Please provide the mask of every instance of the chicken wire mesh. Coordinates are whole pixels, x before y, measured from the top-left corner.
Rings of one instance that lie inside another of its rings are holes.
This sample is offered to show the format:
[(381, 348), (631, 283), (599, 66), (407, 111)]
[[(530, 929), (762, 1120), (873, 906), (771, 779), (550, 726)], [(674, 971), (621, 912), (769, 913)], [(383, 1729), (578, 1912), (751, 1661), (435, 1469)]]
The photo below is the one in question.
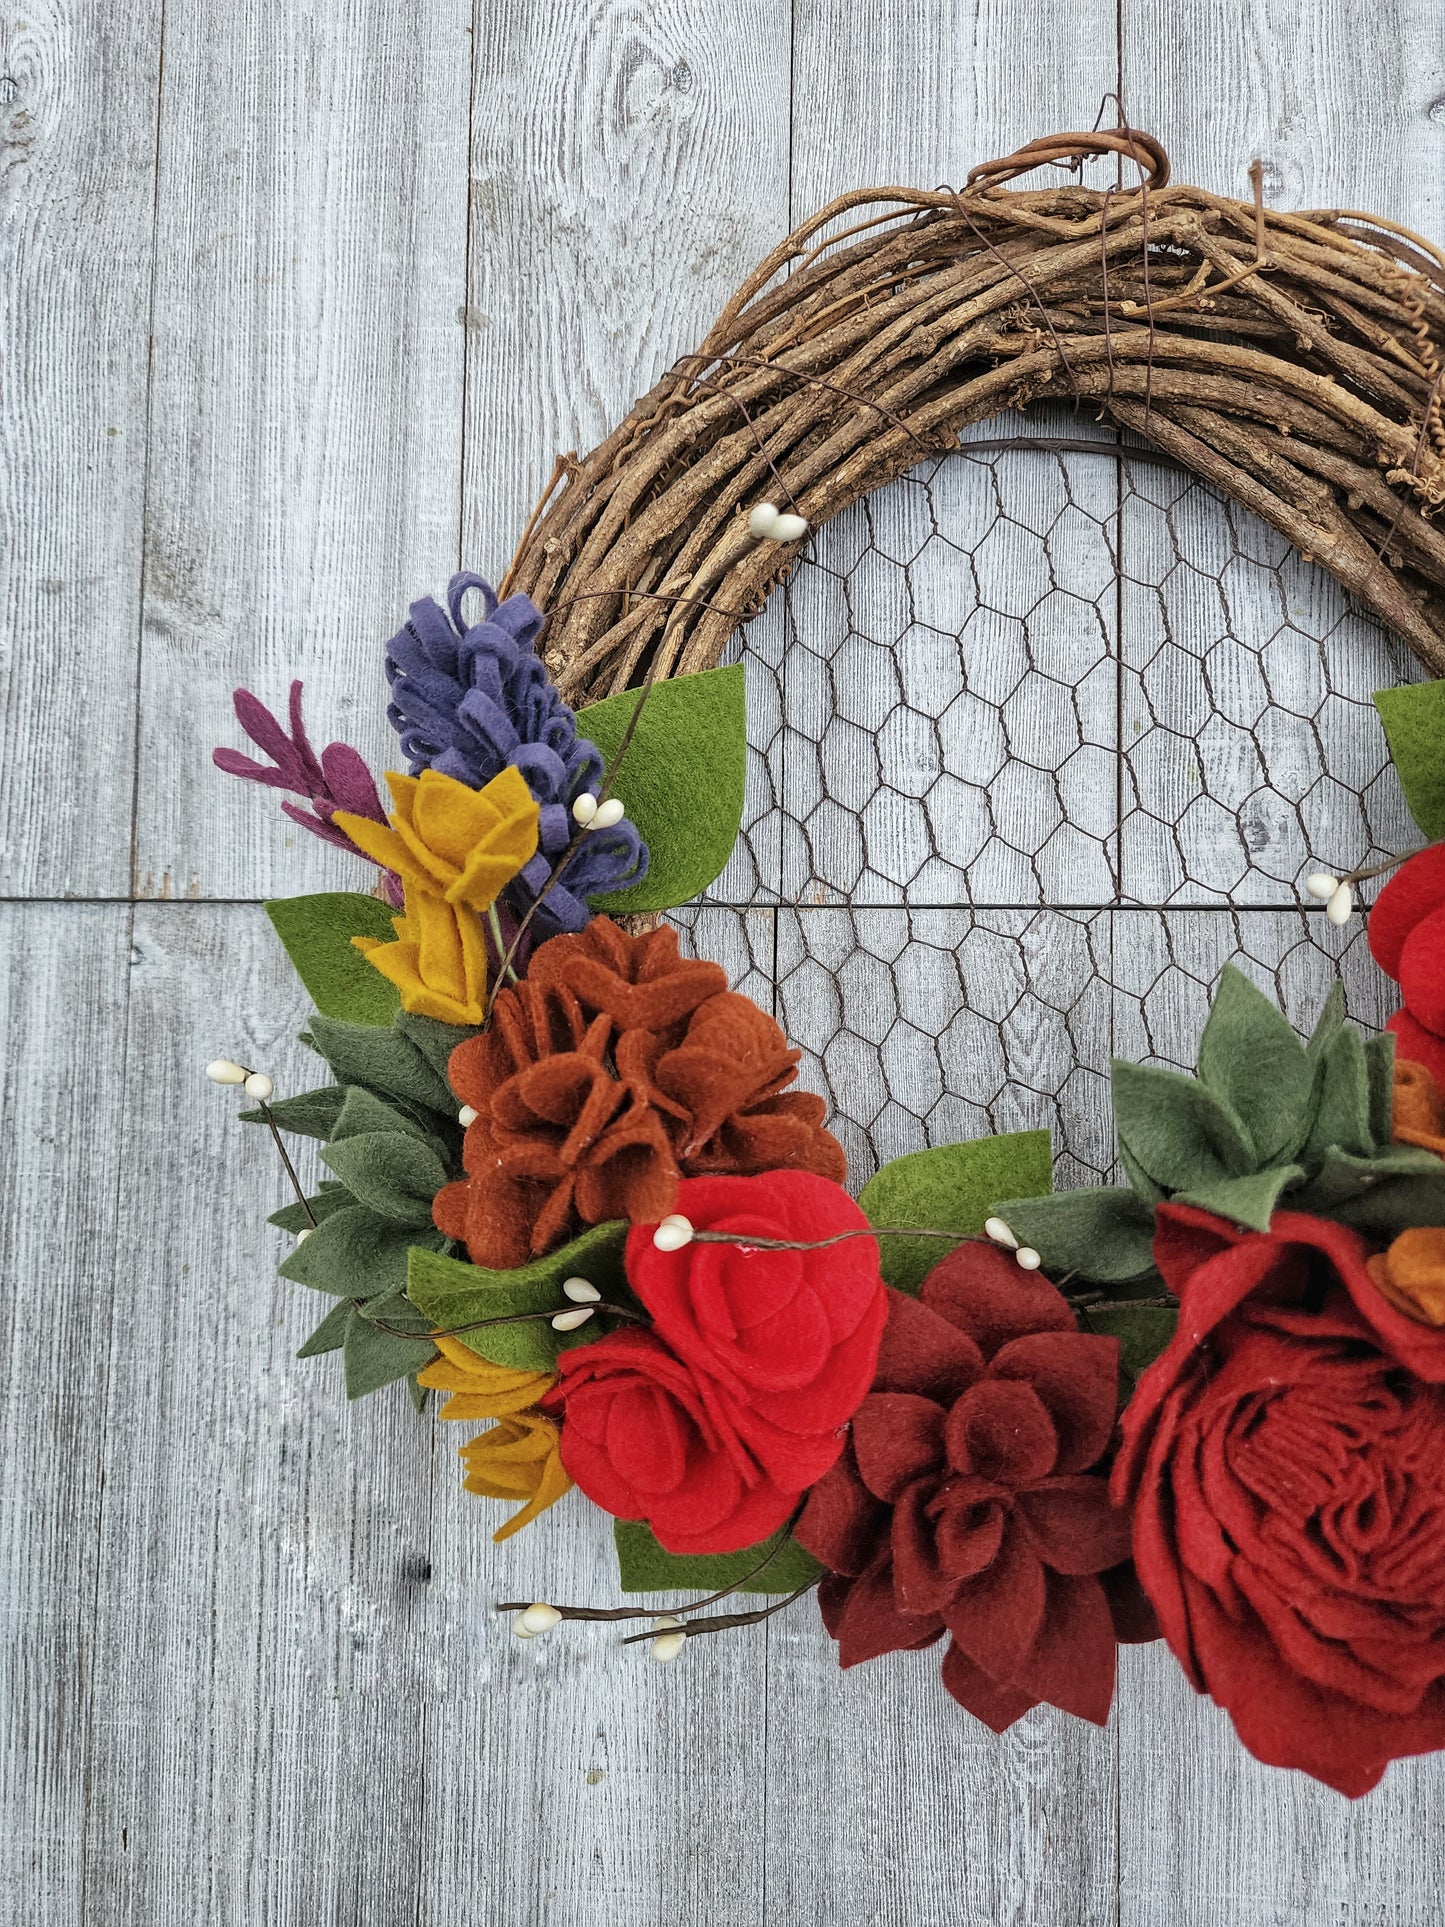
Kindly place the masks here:
[[(732, 861), (702, 904), (679, 917), (697, 951), (720, 960), (804, 1050), (802, 1079), (827, 1097), (857, 1185), (885, 1160), (926, 1145), (1044, 1124), (1053, 1130), (1061, 1183), (1094, 1183), (1114, 1170), (1107, 1071), (1112, 1054), (1190, 1068), (1218, 969), (1233, 958), (1305, 1028), (1337, 976), (1356, 1020), (1377, 1027), (1392, 1006), (1357, 922), (1340, 931), (1302, 904), (1302, 877), (1319, 865), (1342, 871), (1417, 842), (1370, 696), (1419, 673), (1404, 645), (1266, 525), (1150, 450), (1131, 454), (1095, 425), (1033, 418), (1010, 448), (985, 435), (874, 495), (817, 532), (788, 582), (734, 644), (748, 668), (750, 775), (743, 831)], [(1086, 439), (1098, 452), (1026, 443)]]

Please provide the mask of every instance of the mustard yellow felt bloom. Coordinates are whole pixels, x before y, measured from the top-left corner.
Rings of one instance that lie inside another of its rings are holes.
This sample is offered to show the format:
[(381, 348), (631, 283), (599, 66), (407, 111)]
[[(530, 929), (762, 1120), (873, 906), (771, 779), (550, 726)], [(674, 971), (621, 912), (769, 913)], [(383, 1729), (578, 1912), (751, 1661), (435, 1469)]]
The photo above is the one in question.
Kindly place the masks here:
[(454, 1339), (438, 1335), (434, 1341), (443, 1355), (417, 1375), (420, 1385), (451, 1393), (440, 1414), (446, 1420), (497, 1419), (499, 1423), (460, 1449), (466, 1470), (465, 1489), (482, 1496), (527, 1501), (493, 1536), (498, 1543), (509, 1537), (562, 1496), (572, 1483), (560, 1463), (558, 1426), (530, 1408), (555, 1382), (555, 1375), (502, 1367), (482, 1358)]
[(447, 1023), (476, 1026), (482, 1019), (487, 979), (487, 946), (479, 917), (537, 852), (539, 809), (519, 771), (510, 766), (479, 791), (428, 768), (418, 778), (387, 773), (395, 807), (387, 825), (339, 811), (333, 820), (368, 856), (401, 876), (404, 888), (403, 914), (393, 920), (396, 940), (352, 939), (371, 964), (398, 987), (404, 1009)]

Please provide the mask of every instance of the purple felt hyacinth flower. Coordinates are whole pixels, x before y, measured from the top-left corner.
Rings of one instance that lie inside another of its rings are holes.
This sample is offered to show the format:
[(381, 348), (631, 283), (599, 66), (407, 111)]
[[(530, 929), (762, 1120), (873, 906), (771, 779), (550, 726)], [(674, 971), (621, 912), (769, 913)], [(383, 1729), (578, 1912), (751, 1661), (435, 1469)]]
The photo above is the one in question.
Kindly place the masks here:
[[(288, 800), (281, 803), (283, 813), (325, 841), (359, 856), (365, 855), (331, 819), (338, 810), (385, 822), (387, 817), (373, 778), (363, 758), (353, 747), (337, 741), (315, 754), (302, 720), (302, 681), (291, 683), (289, 703), (290, 734), (252, 692), (238, 687), (233, 697), (236, 716), (247, 737), (273, 759), (271, 768), (227, 747), (213, 750), (214, 763), (227, 773), (304, 797), (313, 805), (309, 811)], [(391, 872), (383, 872), (386, 894), (398, 908), (402, 901), (401, 880)]]
[[(597, 794), (606, 771), (602, 752), (577, 731), (576, 717), (552, 684), (534, 646), (544, 619), (529, 597), (519, 594), (500, 601), (491, 586), (476, 573), (458, 573), (448, 585), (446, 611), (431, 597), (412, 603), (407, 622), (388, 645), (386, 668), (393, 698), (387, 710), (413, 775), (428, 767), (480, 789), (510, 764), (519, 770), (540, 807), (538, 853), (504, 894), (516, 913), (524, 915), (539, 896), (576, 831), (570, 808), (581, 793)], [(587, 899), (633, 885), (645, 876), (649, 857), (635, 826), (624, 818), (618, 825), (588, 832), (535, 913), (539, 934), (581, 930), (590, 919)], [(468, 627), (463, 616), (463, 600), (476, 589), (486, 604), (482, 620)]]

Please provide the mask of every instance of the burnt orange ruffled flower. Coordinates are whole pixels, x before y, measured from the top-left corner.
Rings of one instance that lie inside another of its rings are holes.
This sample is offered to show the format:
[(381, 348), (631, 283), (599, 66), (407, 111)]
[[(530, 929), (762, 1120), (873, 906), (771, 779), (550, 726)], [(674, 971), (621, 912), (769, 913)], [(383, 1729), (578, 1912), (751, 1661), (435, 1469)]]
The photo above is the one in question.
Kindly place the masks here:
[(1382, 1295), (1399, 1311), (1418, 1322), (1434, 1326), (1445, 1326), (1445, 1227), (1421, 1227), (1408, 1229), (1397, 1236), (1386, 1252), (1367, 1259), (1368, 1274)]
[(1429, 1069), (1414, 1061), (1397, 1057), (1394, 1072), (1393, 1136), (1395, 1141), (1422, 1147), (1445, 1159), (1445, 1098)]
[(386, 777), (396, 806), (387, 825), (342, 812), (333, 819), (368, 856), (403, 877), (404, 913), (394, 920), (395, 941), (359, 937), (353, 940), (371, 964), (398, 987), (404, 1009), (449, 1024), (475, 1026), (482, 1022), (487, 981), (487, 946), (479, 918), (537, 851), (539, 808), (521, 774), (510, 765), (480, 791), (428, 768), (415, 778), (390, 772)]
[(435, 1222), (482, 1266), (506, 1269), (545, 1251), (586, 1225), (617, 1219), (654, 1222), (673, 1210), (680, 1177), (801, 1169), (841, 1182), (846, 1168), (841, 1146), (822, 1128), (823, 1100), (791, 1090), (798, 1058), (771, 1017), (726, 986), (726, 974), (716, 965), (680, 957), (675, 933), (665, 927), (634, 938), (601, 916), (581, 934), (560, 936), (538, 947), (523, 983), (498, 995), (488, 1031), (459, 1045), (448, 1065), (453, 1090), (477, 1115), (463, 1144), (467, 1179), (443, 1188), (434, 1204)]
[(558, 1426), (531, 1406), (555, 1383), (555, 1375), (508, 1368), (482, 1358), (456, 1339), (439, 1335), (433, 1340), (443, 1355), (417, 1375), (421, 1386), (451, 1393), (439, 1416), (448, 1420), (494, 1419), (500, 1422), (459, 1449), (466, 1469), (464, 1489), (485, 1497), (524, 1500), (522, 1508), (492, 1535), (498, 1544), (514, 1534), (562, 1496), (573, 1484), (560, 1461)]

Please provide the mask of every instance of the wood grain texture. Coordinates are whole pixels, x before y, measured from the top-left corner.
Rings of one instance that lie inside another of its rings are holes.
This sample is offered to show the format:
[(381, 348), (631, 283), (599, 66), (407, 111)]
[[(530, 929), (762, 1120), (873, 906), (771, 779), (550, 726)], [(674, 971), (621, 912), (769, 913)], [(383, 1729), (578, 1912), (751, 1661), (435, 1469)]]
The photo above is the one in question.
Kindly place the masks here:
[(415, 597), (457, 566), (465, 287), (465, 175), (469, 103), (470, 9), (465, 0), (362, 0), (345, 10), (269, 0), (257, 11), (169, 0), (157, 208), (157, 270), (140, 709), (142, 767), (135, 858), (136, 895), (244, 897), (347, 885), (353, 860), (289, 825), (249, 787), (208, 767), (213, 743), (243, 744), (228, 702), (237, 683), (282, 707), (291, 676), (303, 677), (316, 741), (353, 740), (378, 769), (395, 763), (383, 709), (382, 647)]
[(158, 0), (98, 9), (79, 0), (46, 0), (0, 16), (0, 551), (0, 834), (0, 864), (8, 894), (122, 896), (128, 893), (134, 754), (133, 729), (147, 423), (147, 377), (161, 8)]

